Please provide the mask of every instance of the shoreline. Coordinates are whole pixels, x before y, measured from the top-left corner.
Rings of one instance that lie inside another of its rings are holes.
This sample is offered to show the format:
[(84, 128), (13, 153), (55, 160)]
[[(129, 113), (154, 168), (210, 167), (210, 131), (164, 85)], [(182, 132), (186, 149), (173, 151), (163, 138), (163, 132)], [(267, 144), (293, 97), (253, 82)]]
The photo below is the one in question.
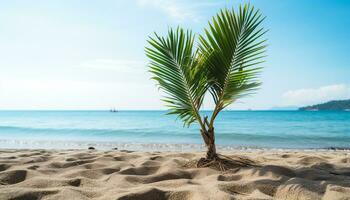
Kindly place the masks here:
[[(48, 152), (79, 152), (102, 153), (156, 153), (183, 154), (189, 153), (196, 154), (201, 154), (205, 155), (206, 151), (205, 147), (199, 150), (141, 150), (119, 149), (120, 148), (108, 149), (99, 149), (94, 146), (83, 148), (66, 148), (64, 149), (58, 148), (4, 148), (0, 147), (0, 153), (13, 152), (37, 151)], [(350, 148), (345, 148), (339, 147), (341, 148), (329, 147), (331, 148), (311, 149), (289, 149), (285, 148), (283, 149), (273, 148), (275, 149), (269, 148), (244, 148), (222, 149), (218, 148), (217, 150), (218, 154), (223, 154), (221, 155), (230, 154), (234, 154), (241, 153), (245, 154), (264, 153), (303, 153), (307, 154), (318, 153), (341, 153), (350, 154)]]
[(72, 199), (83, 200), (92, 199), (96, 200), (169, 199), (175, 200), (180, 199), (188, 200), (217, 199), (339, 199), (350, 199), (350, 151), (271, 151), (267, 150), (253, 151), (220, 151), (220, 153), (233, 159), (245, 158), (255, 162), (258, 166), (239, 167), (223, 172), (208, 168), (184, 167), (187, 163), (197, 160), (205, 154), (205, 152), (147, 152), (120, 150), (80, 150), (10, 149), (0, 149), (0, 199), (28, 199), (35, 200)]
[[(73, 150), (71, 149), (82, 150), (90, 148), (88, 147), (93, 147), (98, 150), (102, 150), (105, 151), (119, 149), (132, 151), (136, 151), (147, 152), (153, 151), (168, 152), (166, 151), (175, 152), (190, 152), (205, 151), (206, 149), (205, 144), (195, 143), (149, 143), (129, 142), (125, 142), (85, 141), (75, 141), (53, 140), (32, 140), (0, 139), (0, 149), (24, 149), (33, 150), (37, 149), (56, 150)], [(307, 151), (350, 151), (350, 147), (340, 146), (309, 147), (294, 147), (290, 148), (280, 147), (272, 147), (253, 145), (255, 146), (221, 145), (217, 143), (217, 149), (220, 151)]]

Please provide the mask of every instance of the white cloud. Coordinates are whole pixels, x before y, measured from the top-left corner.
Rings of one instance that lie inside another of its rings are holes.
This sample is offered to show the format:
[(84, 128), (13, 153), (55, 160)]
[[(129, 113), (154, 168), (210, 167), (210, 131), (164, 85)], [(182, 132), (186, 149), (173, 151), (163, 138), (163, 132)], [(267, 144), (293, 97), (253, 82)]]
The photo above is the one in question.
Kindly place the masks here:
[(172, 18), (178, 21), (190, 20), (195, 22), (199, 21), (201, 17), (198, 14), (192, 7), (185, 6), (179, 3), (179, 1), (169, 0), (138, 0), (138, 4), (141, 6), (151, 6), (155, 8), (160, 10), (171, 17)]
[(139, 60), (126, 60), (106, 59), (97, 59), (95, 60), (87, 61), (80, 64), (79, 68), (91, 69), (98, 70), (109, 70), (124, 73), (128, 73), (143, 72), (147, 71), (145, 65), (146, 67), (146, 62)]
[(155, 86), (154, 82), (150, 80), (150, 74), (147, 70), (146, 63), (142, 60), (104, 59), (94, 59), (85, 61), (66, 70), (62, 69), (62, 74), (67, 74), (67, 76), (39, 77), (31, 76), (15, 78), (0, 77), (0, 110), (3, 109), (107, 109), (114, 107), (121, 109), (159, 109), (162, 105), (159, 99), (159, 93)]
[(285, 92), (282, 96), (283, 100), (283, 106), (301, 106), (320, 103), (332, 100), (345, 99), (350, 98), (350, 87), (343, 84), (334, 84), (336, 85), (331, 85), (325, 86), (318, 88), (313, 88), (303, 89), (293, 90)]
[(115, 107), (119, 109), (158, 109), (161, 105), (161, 101), (159, 103), (157, 91), (152, 84), (126, 83), (118, 83), (86, 81), (70, 80), (28, 79), (3, 79), (0, 83), (0, 109), (74, 109), (108, 109), (112, 107)]

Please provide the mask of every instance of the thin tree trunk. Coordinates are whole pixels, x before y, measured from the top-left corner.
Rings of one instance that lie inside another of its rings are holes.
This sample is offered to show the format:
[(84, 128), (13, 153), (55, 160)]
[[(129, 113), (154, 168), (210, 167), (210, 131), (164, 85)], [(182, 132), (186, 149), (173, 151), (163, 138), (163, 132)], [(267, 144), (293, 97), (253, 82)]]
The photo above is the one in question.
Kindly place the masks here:
[(215, 142), (213, 142), (207, 146), (207, 150), (206, 159), (211, 160), (213, 160), (217, 158), (217, 156)]
[(215, 141), (214, 129), (206, 131), (200, 131), (202, 132), (202, 136), (206, 145), (207, 149), (206, 158), (208, 160), (215, 160), (217, 157)]

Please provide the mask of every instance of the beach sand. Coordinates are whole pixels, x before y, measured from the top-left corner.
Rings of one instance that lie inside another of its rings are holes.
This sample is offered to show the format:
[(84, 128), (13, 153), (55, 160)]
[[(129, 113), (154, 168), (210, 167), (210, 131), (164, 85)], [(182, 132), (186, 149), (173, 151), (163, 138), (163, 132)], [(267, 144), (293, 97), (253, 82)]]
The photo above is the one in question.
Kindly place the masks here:
[(177, 200), (184, 199), (204, 200), (209, 199), (322, 199), (350, 199), (350, 152), (344, 151), (327, 151), (323, 152), (311, 151), (239, 151), (222, 153), (238, 160), (243, 158), (256, 161), (257, 166), (237, 168), (223, 172), (208, 168), (190, 168), (188, 162), (199, 158), (205, 153), (145, 152), (70, 150), (0, 150), (0, 199), (23, 200), (86, 200), (90, 199), (107, 200), (126, 200), (139, 199), (146, 200), (169, 199)]

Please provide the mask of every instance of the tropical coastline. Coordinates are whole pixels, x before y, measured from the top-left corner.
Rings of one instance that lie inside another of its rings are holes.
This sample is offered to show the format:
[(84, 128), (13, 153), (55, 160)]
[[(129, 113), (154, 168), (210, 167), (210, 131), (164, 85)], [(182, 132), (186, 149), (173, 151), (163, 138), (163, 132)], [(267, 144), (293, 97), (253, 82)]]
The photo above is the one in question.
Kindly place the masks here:
[(0, 200), (274, 200), (350, 200), (350, 95), (349, 68), (350, 2), (336, 0), (317, 2), (296, 0), (274, 1), (269, 0), (255, 1), (193, 0), (69, 1), (9, 1), (0, 3), (0, 51), (2, 56), (0, 62)]

